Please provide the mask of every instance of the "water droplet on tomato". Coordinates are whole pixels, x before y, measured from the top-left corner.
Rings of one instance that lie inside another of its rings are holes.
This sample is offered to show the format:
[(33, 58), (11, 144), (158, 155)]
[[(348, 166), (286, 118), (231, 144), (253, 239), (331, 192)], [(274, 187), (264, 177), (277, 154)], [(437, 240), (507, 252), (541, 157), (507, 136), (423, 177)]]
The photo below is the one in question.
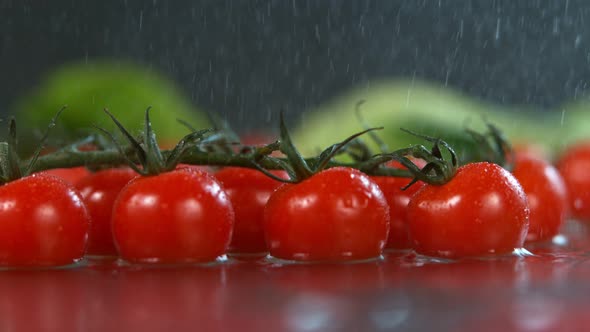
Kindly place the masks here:
[(297, 260), (306, 260), (309, 256), (309, 254), (307, 253), (295, 253), (294, 255), (293, 253), (293, 258)]

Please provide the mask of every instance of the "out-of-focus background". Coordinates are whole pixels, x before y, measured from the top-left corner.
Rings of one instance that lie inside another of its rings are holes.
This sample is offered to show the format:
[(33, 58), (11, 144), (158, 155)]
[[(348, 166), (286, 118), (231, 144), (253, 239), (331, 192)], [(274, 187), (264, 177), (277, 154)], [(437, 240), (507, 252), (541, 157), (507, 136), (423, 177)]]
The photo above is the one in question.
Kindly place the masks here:
[[(23, 97), (27, 101), (58, 67), (73, 63), (93, 63), (100, 59), (124, 60), (169, 80), (196, 110), (217, 112), (241, 133), (274, 127), (282, 109), (290, 123), (298, 123), (304, 113), (323, 108), (323, 104), (359, 87), (364, 88), (391, 79), (403, 79), (407, 82), (428, 82), (455, 90), (467, 97), (516, 112), (521, 108), (541, 112), (559, 112), (562, 105), (584, 98), (590, 77), (590, 3), (582, 0), (547, 1), (477, 0), (445, 1), (282, 1), (217, 0), (203, 1), (123, 1), (117, 0), (89, 1), (56, 0), (48, 2), (0, 0), (0, 108), (4, 115), (23, 108)], [(94, 73), (71, 73), (75, 82), (83, 82), (108, 70), (99, 69)], [(103, 104), (98, 93), (92, 101), (100, 107), (110, 107), (108, 97)], [(123, 80), (118, 77), (111, 79), (106, 75), (101, 84)], [(133, 105), (141, 111), (148, 105)], [(66, 95), (60, 102), (71, 104)], [(72, 86), (62, 89), (74, 94)]]

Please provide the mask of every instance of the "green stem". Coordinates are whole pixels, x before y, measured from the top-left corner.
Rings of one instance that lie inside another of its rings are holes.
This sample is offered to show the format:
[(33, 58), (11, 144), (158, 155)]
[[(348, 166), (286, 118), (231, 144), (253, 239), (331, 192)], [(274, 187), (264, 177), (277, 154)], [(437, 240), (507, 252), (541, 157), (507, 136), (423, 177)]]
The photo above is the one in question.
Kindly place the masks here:
[(31, 169), (31, 173), (57, 168), (69, 168), (83, 166), (93, 167), (104, 166), (116, 166), (126, 164), (126, 159), (118, 150), (112, 149), (111, 150), (95, 151), (60, 151), (45, 155), (38, 158), (35, 164)]
[[(95, 151), (60, 151), (39, 157), (32, 170), (33, 173), (45, 170), (57, 168), (69, 168), (83, 166), (91, 167), (108, 166), (117, 166), (126, 164), (126, 160), (118, 150), (112, 149), (111, 150)], [(230, 155), (224, 153), (212, 152), (197, 152), (193, 151), (181, 157), (180, 162), (184, 164), (218, 166), (232, 166), (239, 167), (254, 168), (252, 161), (252, 156), (247, 154), (243, 155), (238, 154)], [(377, 168), (371, 172), (371, 175), (406, 177), (413, 177), (412, 173), (406, 170), (387, 168)], [(266, 169), (272, 170), (281, 169), (277, 160), (287, 161), (283, 158), (271, 158), (267, 157), (256, 161), (257, 164)], [(343, 163), (332, 161), (328, 163), (327, 167), (334, 167), (339, 166), (356, 168), (360, 168), (363, 163)], [(167, 150), (161, 152), (165, 157), (172, 152)], [(310, 162), (314, 159), (311, 158), (306, 161)]]

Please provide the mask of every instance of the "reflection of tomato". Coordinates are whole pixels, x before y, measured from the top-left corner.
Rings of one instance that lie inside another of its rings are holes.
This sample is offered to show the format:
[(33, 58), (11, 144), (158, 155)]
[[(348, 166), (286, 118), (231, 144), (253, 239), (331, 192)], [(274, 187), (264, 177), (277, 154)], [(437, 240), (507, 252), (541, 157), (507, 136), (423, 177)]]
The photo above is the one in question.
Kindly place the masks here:
[[(0, 273), (0, 324), (0, 330), (5, 331), (68, 331), (91, 330), (87, 328), (97, 322), (94, 317), (87, 312), (89, 299), (85, 297), (87, 289), (92, 286), (92, 278), (85, 278), (83, 274), (72, 272), (74, 270), (45, 270), (43, 271), (7, 271)], [(81, 322), (88, 324), (86, 328), (80, 326)]]
[(513, 174), (521, 185), (526, 195), (530, 211), (530, 223), (526, 241), (531, 242), (549, 240), (558, 233), (561, 226), (564, 222), (566, 217), (568, 207), (567, 202), (567, 195), (564, 181), (558, 172), (554, 167), (544, 160), (529, 154), (517, 152), (514, 165)]
[(587, 305), (583, 303), (576, 303), (576, 299), (566, 300), (558, 296), (543, 294), (526, 293), (524, 296), (516, 295), (500, 303), (495, 303), (491, 309), (489, 304), (479, 312), (474, 312), (470, 314), (471, 319), (462, 322), (461, 327), (452, 330), (461, 332), (474, 331), (488, 332), (505, 331), (542, 332), (565, 331), (586, 331), (590, 322), (590, 318), (587, 314)]
[(454, 258), (469, 256), (480, 256), (494, 254), (506, 254), (522, 246), (527, 233), (529, 212), (524, 191), (513, 175), (496, 164), (484, 163), (472, 163), (459, 168), (453, 179), (441, 186), (426, 185), (413, 196), (408, 207), (409, 232), (413, 247), (418, 253), (430, 256)]
[[(407, 209), (410, 199), (425, 183), (418, 181), (405, 190), (401, 190), (412, 180), (407, 178), (384, 176), (372, 176), (371, 178), (382, 190), (390, 208), (390, 230), (386, 248), (397, 249), (407, 249), (411, 248), (411, 243), (408, 236), (407, 215)], [(426, 163), (420, 159), (413, 160), (418, 167), (423, 167)], [(390, 164), (389, 167), (404, 168), (400, 163), (396, 162)]]
[(207, 173), (188, 167), (152, 176), (136, 177), (123, 188), (114, 204), (112, 222), (114, 239), (121, 257), (126, 260), (134, 262), (167, 263), (196, 262), (212, 261), (226, 252), (231, 236), (234, 219), (234, 212), (228, 197), (217, 180)]
[(6, 184), (0, 187), (0, 265), (7, 266), (46, 265), (50, 266), (71, 264), (82, 257), (86, 247), (90, 218), (80, 196), (71, 185), (56, 177), (41, 173), (29, 176)]
[(554, 246), (549, 246), (547, 249), (560, 254), (581, 255), (585, 257), (588, 252), (590, 252), (590, 228), (587, 223), (585, 223), (572, 219), (568, 219), (562, 227), (560, 236), (554, 239), (558, 247)]
[(125, 331), (188, 331), (195, 330), (196, 325), (200, 331), (218, 331), (230, 321), (232, 316), (224, 305), (228, 296), (224, 287), (224, 267), (193, 267), (189, 268), (134, 270), (121, 271), (116, 281), (117, 292), (111, 300), (116, 309), (110, 311), (109, 320), (114, 318), (118, 325), (116, 330)]
[(76, 186), (83, 198), (92, 220), (89, 235), (89, 241), (87, 250), (87, 254), (93, 255), (112, 256), (117, 255), (117, 250), (114, 245), (111, 224), (111, 219), (114, 202), (122, 188), (132, 179), (138, 175), (131, 168), (114, 168), (99, 171), (88, 175), (77, 182)]
[(269, 284), (280, 287), (281, 290), (289, 293), (306, 292), (312, 292), (320, 294), (343, 293), (354, 291), (359, 292), (384, 288), (384, 266), (378, 262), (364, 262), (366, 263), (346, 264), (295, 264), (273, 267), (267, 269), (267, 275), (265, 279)]
[(267, 242), (271, 256), (283, 259), (305, 261), (341, 261), (379, 257), (386, 242), (389, 228), (389, 210), (382, 192), (376, 184), (366, 175), (357, 170), (343, 167), (335, 167), (323, 171), (297, 184), (285, 184), (277, 189), (270, 198), (265, 208), (264, 215)]
[(590, 222), (590, 171), (590, 142), (582, 142), (568, 148), (556, 163), (557, 167), (565, 182), (568, 193), (568, 199), (570, 208), (570, 212), (573, 217), (579, 220)]
[(451, 291), (458, 295), (461, 294), (469, 294), (482, 288), (489, 289), (500, 287), (506, 290), (510, 290), (516, 287), (523, 276), (514, 271), (522, 265), (517, 258), (509, 257), (504, 259), (484, 260), (473, 259), (471, 260), (467, 259), (456, 262), (447, 262), (443, 263), (432, 262), (424, 263), (407, 270), (403, 271), (404, 278), (422, 288), (429, 289), (435, 289)]
[[(560, 252), (553, 246), (546, 248), (534, 248), (534, 256), (529, 256), (519, 262), (517, 275), (521, 284), (532, 282), (539, 284), (543, 283), (552, 284), (566, 283), (574, 280), (575, 271), (579, 271), (579, 267), (583, 265), (580, 261), (580, 257), (576, 257), (575, 253), (571, 251)], [(584, 281), (587, 280), (587, 276), (584, 276)]]
[[(281, 185), (280, 182), (269, 177), (257, 170), (244, 168), (232, 167), (227, 167), (215, 173), (215, 176), (221, 183), (225, 192), (227, 193), (235, 211), (235, 220), (232, 238), (229, 249), (230, 253), (263, 253), (268, 252), (264, 236), (263, 221), (263, 213), (264, 207), (273, 191)], [(274, 174), (280, 177), (287, 178), (287, 174), (284, 172), (274, 172)]]

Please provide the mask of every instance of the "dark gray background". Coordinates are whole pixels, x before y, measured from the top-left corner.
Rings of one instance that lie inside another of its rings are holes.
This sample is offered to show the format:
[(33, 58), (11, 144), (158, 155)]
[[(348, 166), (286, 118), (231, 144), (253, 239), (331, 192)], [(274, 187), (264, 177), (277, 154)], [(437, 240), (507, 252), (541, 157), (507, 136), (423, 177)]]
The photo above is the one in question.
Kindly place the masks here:
[(90, 1), (68, 0), (38, 1), (0, 0), (0, 108), (8, 111), (14, 99), (38, 82), (42, 74), (53, 66), (72, 60), (105, 56), (132, 59), (156, 68), (176, 79), (195, 103), (225, 115), (231, 123), (249, 129), (274, 119), (279, 109), (285, 108), (288, 117), (295, 118), (302, 111), (362, 82), (387, 77), (416, 77), (440, 81), (479, 97), (499, 103), (534, 104), (541, 110), (552, 108), (564, 101), (580, 97), (587, 91), (590, 74), (590, 2), (581, 0), (545, 1), (417, 1), (286, 1), (215, 0), (207, 1)]

